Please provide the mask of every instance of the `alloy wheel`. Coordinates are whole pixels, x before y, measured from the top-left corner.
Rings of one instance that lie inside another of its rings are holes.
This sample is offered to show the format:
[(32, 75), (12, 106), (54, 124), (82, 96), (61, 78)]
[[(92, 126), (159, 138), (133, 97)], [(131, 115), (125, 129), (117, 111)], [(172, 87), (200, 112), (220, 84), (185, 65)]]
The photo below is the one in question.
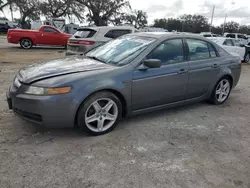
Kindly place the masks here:
[(250, 59), (250, 54), (246, 54), (245, 59), (245, 63), (248, 63)]
[(220, 81), (216, 88), (216, 97), (217, 101), (221, 103), (225, 101), (227, 98), (230, 92), (231, 87), (230, 84), (229, 80), (225, 79), (224, 79)]
[(32, 44), (31, 40), (27, 39), (22, 39), (21, 44), (23, 48), (28, 49), (32, 47)]
[(113, 126), (113, 125), (116, 121), (118, 117), (118, 109), (117, 105), (112, 99), (108, 98), (100, 98), (102, 99), (95, 100), (88, 108), (85, 113), (85, 123), (86, 125), (91, 131), (96, 132), (103, 132), (107, 130), (111, 127)]

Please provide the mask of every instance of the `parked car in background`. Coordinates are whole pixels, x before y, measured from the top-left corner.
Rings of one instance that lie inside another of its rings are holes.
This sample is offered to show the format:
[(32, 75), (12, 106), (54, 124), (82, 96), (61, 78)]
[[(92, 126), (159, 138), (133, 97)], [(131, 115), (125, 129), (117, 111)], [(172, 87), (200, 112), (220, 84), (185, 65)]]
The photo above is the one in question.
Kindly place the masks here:
[(7, 93), (7, 99), (9, 106), (15, 113), (28, 120), (43, 125), (58, 127), (70, 127), (77, 126), (93, 135), (105, 134), (113, 129), (121, 117), (183, 104), (209, 99), (212, 103), (217, 105), (222, 104), (228, 99), (231, 89), (235, 87), (239, 81), (241, 70), (240, 58), (232, 55), (213, 42), (200, 36), (154, 32), (140, 33), (129, 34), (110, 41), (88, 52), (83, 56), (68, 57), (38, 64), (31, 65), (20, 70), (17, 74)]
[(247, 62), (249, 62), (250, 58), (250, 52), (249, 47), (245, 46), (246, 45), (240, 44), (240, 42), (238, 40), (229, 38), (221, 37), (217, 37), (213, 38), (207, 38), (213, 41), (220, 46), (230, 53), (235, 53), (239, 55), (242, 61)]
[(13, 43), (15, 44), (20, 43), (20, 46), (25, 49), (29, 49), (33, 46), (41, 45), (50, 46), (61, 46), (66, 47), (68, 39), (72, 36), (69, 34), (63, 33), (58, 30), (54, 27), (45, 25), (46, 26), (41, 26), (39, 30), (33, 30), (13, 29), (9, 29), (7, 35), (7, 39), (9, 43)]
[(247, 37), (247, 42), (250, 47), (250, 35), (245, 36)]
[(224, 37), (230, 38), (234, 39), (239, 42), (246, 45), (248, 44), (248, 39), (244, 34), (238, 33), (224, 33)]
[(67, 50), (66, 55), (73, 55), (82, 54), (91, 49), (98, 46), (103, 44), (111, 40), (119, 37), (126, 34), (133, 33), (137, 30), (133, 27), (127, 26), (116, 26), (112, 27), (108, 26), (105, 26), (101, 27), (89, 27), (79, 28), (75, 34), (68, 40)]
[(218, 37), (218, 35), (211, 33), (200, 33), (201, 36), (206, 37)]
[(11, 27), (7, 24), (9, 23), (0, 23), (0, 34), (5, 34), (9, 31), (7, 30)]

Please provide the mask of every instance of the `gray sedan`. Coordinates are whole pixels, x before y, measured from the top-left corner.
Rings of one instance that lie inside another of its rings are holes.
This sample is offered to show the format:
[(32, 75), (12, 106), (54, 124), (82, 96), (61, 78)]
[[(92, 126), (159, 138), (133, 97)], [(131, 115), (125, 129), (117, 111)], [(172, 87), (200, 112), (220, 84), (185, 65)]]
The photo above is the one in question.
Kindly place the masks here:
[(10, 108), (23, 118), (42, 125), (57, 127), (76, 126), (93, 135), (105, 134), (113, 129), (121, 117), (183, 104), (204, 100), (208, 100), (214, 104), (223, 104), (229, 96), (231, 89), (235, 87), (239, 80), (241, 69), (240, 58), (231, 55), (213, 42), (195, 35), (159, 33), (136, 33), (120, 37), (90, 51), (83, 56), (75, 56), (32, 65), (20, 70), (17, 74), (7, 93), (7, 100)]

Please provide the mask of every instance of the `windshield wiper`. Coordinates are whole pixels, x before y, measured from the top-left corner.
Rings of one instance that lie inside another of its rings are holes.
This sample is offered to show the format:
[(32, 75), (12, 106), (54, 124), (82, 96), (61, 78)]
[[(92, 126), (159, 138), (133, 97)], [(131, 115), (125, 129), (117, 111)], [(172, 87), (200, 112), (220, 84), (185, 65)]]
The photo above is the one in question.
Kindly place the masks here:
[(95, 56), (86, 56), (88, 57), (95, 60), (99, 61), (106, 64), (106, 62)]

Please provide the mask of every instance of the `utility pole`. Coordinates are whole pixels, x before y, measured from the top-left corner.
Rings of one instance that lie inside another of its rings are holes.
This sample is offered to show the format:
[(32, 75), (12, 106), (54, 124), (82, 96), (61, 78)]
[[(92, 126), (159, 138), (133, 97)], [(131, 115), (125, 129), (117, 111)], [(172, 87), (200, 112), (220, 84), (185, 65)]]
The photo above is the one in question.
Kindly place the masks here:
[(226, 12), (225, 17), (223, 26), (222, 37), (224, 35), (225, 27), (227, 17), (227, 13)]
[(212, 30), (212, 26), (214, 15), (215, 6), (213, 6), (212, 13), (211, 21), (210, 28), (210, 33)]

